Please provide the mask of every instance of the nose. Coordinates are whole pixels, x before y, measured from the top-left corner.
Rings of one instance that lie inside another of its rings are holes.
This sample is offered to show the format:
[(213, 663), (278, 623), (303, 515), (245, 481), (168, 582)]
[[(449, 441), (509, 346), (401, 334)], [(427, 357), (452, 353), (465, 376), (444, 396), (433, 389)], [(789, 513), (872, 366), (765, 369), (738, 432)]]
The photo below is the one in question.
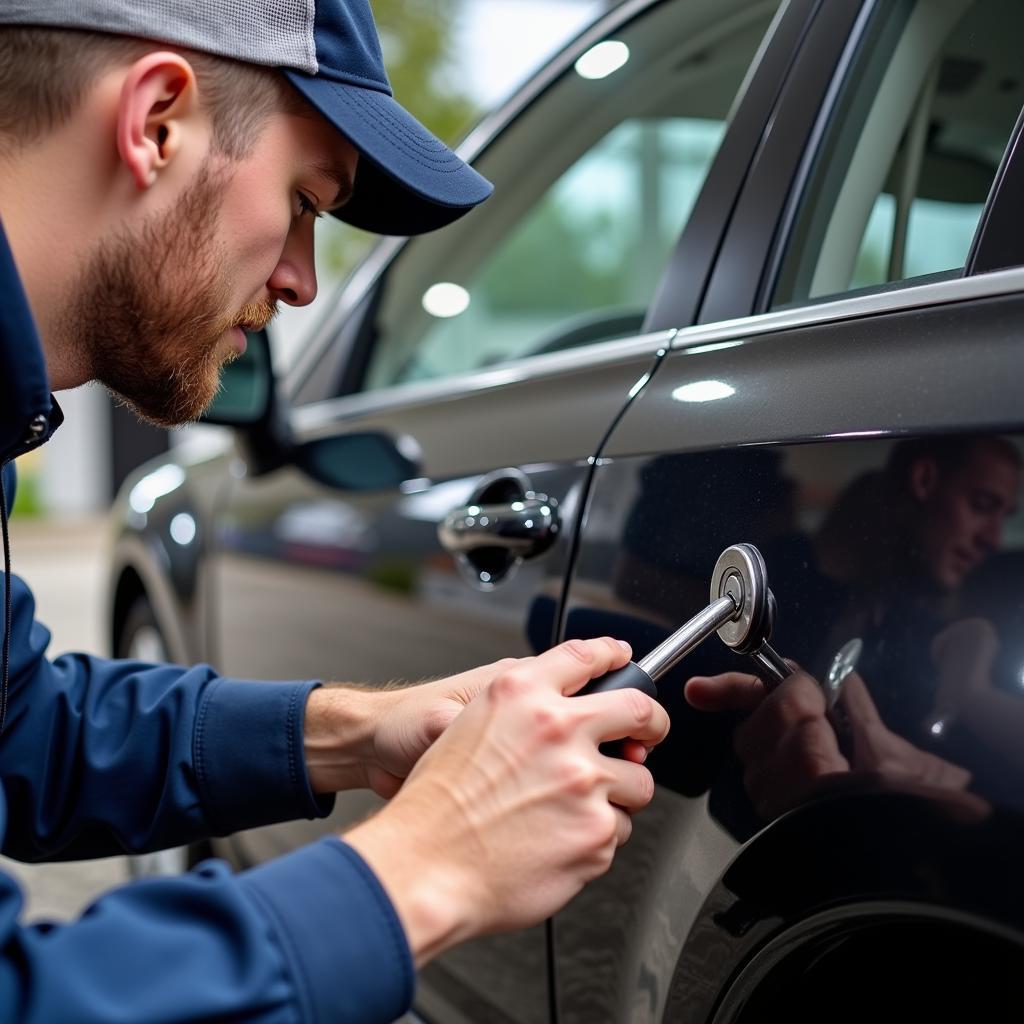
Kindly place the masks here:
[(280, 257), (266, 285), (273, 300), (294, 306), (304, 306), (310, 304), (316, 297), (318, 289), (315, 267), (312, 224), (300, 222), (291, 229)]

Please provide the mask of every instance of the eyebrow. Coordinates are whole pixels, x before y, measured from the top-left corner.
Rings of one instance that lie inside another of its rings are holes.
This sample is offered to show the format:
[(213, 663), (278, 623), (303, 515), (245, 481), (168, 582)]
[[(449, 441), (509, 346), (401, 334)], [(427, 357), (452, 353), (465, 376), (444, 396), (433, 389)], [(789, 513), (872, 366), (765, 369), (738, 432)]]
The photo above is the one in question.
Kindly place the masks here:
[(327, 205), (326, 210), (334, 210), (341, 207), (350, 200), (354, 191), (354, 185), (352, 177), (347, 168), (341, 165), (324, 161), (311, 164), (312, 170), (337, 185), (337, 193), (333, 202)]

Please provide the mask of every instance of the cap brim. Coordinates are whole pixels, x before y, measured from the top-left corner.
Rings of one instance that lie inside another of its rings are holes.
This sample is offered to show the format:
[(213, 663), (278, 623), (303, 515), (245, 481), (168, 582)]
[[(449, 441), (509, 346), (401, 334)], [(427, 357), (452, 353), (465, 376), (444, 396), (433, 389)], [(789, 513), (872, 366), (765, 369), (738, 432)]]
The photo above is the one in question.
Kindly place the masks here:
[(305, 98), (358, 149), (360, 157), (352, 199), (335, 213), (338, 218), (357, 227), (382, 234), (413, 235), (443, 227), (467, 213), (490, 195), (494, 187), (385, 93), (285, 69), (286, 76)]

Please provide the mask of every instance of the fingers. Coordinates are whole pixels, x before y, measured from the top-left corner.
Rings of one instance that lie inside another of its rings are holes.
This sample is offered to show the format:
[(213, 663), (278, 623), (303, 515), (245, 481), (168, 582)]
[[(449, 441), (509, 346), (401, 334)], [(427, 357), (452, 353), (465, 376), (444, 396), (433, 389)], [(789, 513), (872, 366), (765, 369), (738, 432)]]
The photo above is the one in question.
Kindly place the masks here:
[(843, 682), (838, 700), (851, 722), (862, 728), (884, 725), (882, 719), (862, 677), (856, 672), (851, 672)]
[[(631, 658), (631, 650), (628, 644), (607, 637), (590, 640), (570, 639), (538, 657), (538, 668), (550, 672), (553, 680), (564, 695), (572, 695), (589, 682), (625, 666)], [(544, 659), (550, 659), (550, 670)]]
[(647, 767), (617, 758), (605, 758), (604, 768), (609, 776), (608, 799), (613, 806), (631, 813), (639, 811), (648, 805), (653, 797), (655, 789), (653, 777)]
[(627, 688), (620, 690), (589, 694), (576, 698), (572, 703), (574, 712), (585, 716), (583, 727), (585, 734), (596, 743), (622, 739), (637, 741), (646, 748), (655, 746), (663, 741), (668, 732), (670, 723), (668, 714), (661, 705), (638, 689)]
[(826, 718), (826, 704), (824, 695), (816, 680), (805, 673), (799, 672), (790, 677), (765, 697), (757, 712), (738, 726), (734, 733), (734, 750), (745, 764), (763, 759), (774, 751), (784, 738), (792, 734), (799, 734), (812, 727), (822, 727), (833, 732)]
[(711, 677), (699, 676), (692, 677), (685, 685), (684, 694), (687, 700), (693, 707), (703, 711), (753, 711), (763, 700), (767, 692), (763, 681), (756, 675), (737, 672), (729, 672)]
[[(823, 777), (849, 772), (849, 764), (840, 752), (834, 732), (823, 719), (807, 722), (804, 727), (777, 738), (771, 747), (763, 746), (758, 754), (744, 761), (744, 785), (758, 814), (767, 820), (802, 803)], [(755, 741), (749, 741), (752, 748)]]
[(628, 663), (631, 655), (629, 644), (605, 636), (594, 640), (568, 640), (535, 657), (523, 658), (498, 674), (494, 685), (500, 689), (530, 688), (538, 684), (568, 696), (587, 685), (590, 681), (622, 667)]
[(632, 819), (629, 814), (619, 808), (615, 808), (616, 822), (616, 846), (621, 847), (628, 841), (631, 836), (633, 826)]
[(637, 764), (643, 764), (652, 748), (641, 742), (630, 739), (623, 739), (620, 745), (619, 753), (622, 758)]

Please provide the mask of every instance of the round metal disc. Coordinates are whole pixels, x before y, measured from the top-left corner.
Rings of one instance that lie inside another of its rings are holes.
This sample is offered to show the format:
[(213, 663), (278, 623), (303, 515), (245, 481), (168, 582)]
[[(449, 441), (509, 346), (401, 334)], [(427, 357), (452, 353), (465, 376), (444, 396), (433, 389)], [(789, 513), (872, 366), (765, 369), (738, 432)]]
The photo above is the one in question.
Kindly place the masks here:
[(823, 684), (828, 709), (833, 708), (839, 697), (843, 684), (850, 673), (854, 671), (863, 649), (863, 644), (861, 638), (853, 638), (841, 647), (833, 659)]
[(728, 594), (738, 603), (737, 615), (718, 629), (718, 635), (727, 646), (741, 653), (747, 653), (758, 648), (765, 639), (770, 628), (769, 613), (769, 594), (766, 569), (761, 555), (752, 544), (737, 544), (726, 549), (717, 562), (711, 579), (710, 596), (712, 602)]

